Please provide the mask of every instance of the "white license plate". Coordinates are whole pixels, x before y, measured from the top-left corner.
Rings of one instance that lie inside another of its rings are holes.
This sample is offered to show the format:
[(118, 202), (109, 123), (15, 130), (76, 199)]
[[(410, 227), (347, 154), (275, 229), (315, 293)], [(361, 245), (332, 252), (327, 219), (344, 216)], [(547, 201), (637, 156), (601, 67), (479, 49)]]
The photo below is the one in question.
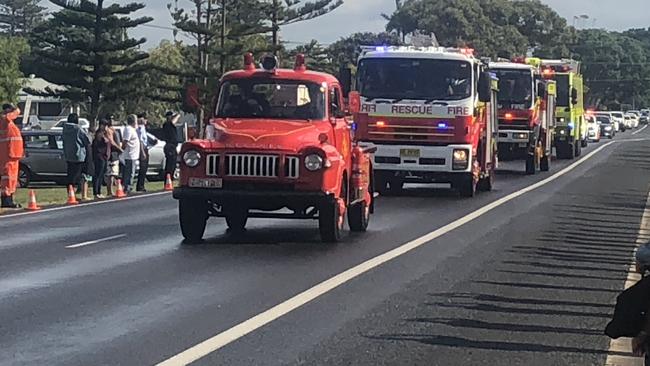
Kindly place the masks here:
[(420, 156), (420, 150), (418, 149), (400, 149), (400, 156), (404, 158), (419, 158)]
[(189, 186), (193, 188), (223, 188), (223, 178), (189, 178)]

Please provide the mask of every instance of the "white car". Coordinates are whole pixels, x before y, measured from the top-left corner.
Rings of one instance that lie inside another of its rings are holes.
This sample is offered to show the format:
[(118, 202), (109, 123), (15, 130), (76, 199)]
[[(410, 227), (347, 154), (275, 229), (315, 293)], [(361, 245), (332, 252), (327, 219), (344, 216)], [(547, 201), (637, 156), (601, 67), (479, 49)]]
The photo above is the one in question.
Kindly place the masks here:
[(614, 127), (615, 131), (620, 131), (621, 127), (620, 122), (618, 118), (614, 117), (612, 112), (600, 111), (595, 113), (595, 116), (598, 117), (600, 116), (605, 117), (610, 120)]
[[(63, 119), (61, 119), (49, 130), (58, 131), (63, 130), (63, 127), (66, 122), (67, 124), (67, 118)], [(88, 132), (90, 127), (90, 123), (87, 119), (83, 118), (79, 118), (79, 124), (82, 129), (86, 132)]]
[(640, 122), (639, 117), (636, 113), (628, 112), (625, 116), (630, 118), (630, 123), (631, 127), (629, 128), (636, 128), (638, 127)]
[(611, 112), (611, 115), (614, 120), (614, 122), (618, 124), (618, 131), (624, 132), (628, 128), (627, 127), (625, 123), (625, 117), (623, 112), (617, 111), (613, 111), (615, 112)]
[[(150, 133), (147, 132), (149, 149), (149, 164), (147, 172), (147, 177), (155, 177), (160, 179), (164, 179), (164, 172), (166, 161), (164, 152), (165, 142), (160, 140)], [(122, 126), (114, 126), (114, 128), (121, 138), (124, 127)], [(176, 181), (179, 177), (179, 170), (177, 167), (173, 177)], [(179, 144), (177, 148), (177, 154), (180, 154), (181, 144)], [(136, 165), (136, 170), (140, 167)]]
[(595, 116), (591, 115), (587, 115), (589, 116), (586, 116), (587, 126), (587, 137), (590, 142), (599, 142), (601, 138), (601, 132), (600, 125), (597, 121)]

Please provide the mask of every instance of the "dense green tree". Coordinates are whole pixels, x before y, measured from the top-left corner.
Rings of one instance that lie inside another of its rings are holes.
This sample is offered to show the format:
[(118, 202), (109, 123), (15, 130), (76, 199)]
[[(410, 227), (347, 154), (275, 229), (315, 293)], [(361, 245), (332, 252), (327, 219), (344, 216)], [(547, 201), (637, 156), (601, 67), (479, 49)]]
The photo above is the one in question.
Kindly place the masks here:
[(36, 44), (34, 48), (38, 64), (37, 75), (52, 83), (66, 87), (61, 91), (48, 90), (46, 94), (74, 101), (87, 103), (93, 129), (103, 103), (123, 99), (137, 91), (137, 86), (132, 83), (135, 74), (145, 71), (148, 67), (142, 61), (149, 57), (147, 53), (141, 51), (137, 48), (146, 42), (146, 39), (135, 39), (128, 37), (128, 30), (151, 21), (150, 17), (132, 18), (128, 15), (144, 8), (145, 4), (133, 3), (125, 5), (113, 4), (109, 5), (103, 0), (89, 1), (49, 0), (54, 4), (62, 8), (34, 32)]
[(0, 33), (4, 33), (10, 36), (28, 36), (44, 19), (46, 8), (40, 5), (40, 0), (0, 0)]
[(312, 40), (310, 43), (299, 46), (289, 51), (283, 62), (283, 67), (294, 68), (295, 58), (299, 53), (305, 55), (308, 68), (311, 70), (330, 73), (336, 73), (339, 67), (333, 63), (327, 48), (322, 45), (316, 40)]
[(351, 64), (355, 65), (361, 53), (361, 46), (380, 46), (393, 45), (397, 46), (403, 44), (400, 38), (397, 34), (389, 33), (376, 33), (367, 32), (363, 33), (356, 33), (340, 39), (328, 47), (328, 51), (334, 65), (339, 66), (343, 66)]
[(0, 47), (3, 51), (0, 55), (0, 81), (0, 103), (5, 102), (17, 103), (18, 94), (23, 86), (23, 75), (20, 71), (20, 58), (30, 50), (25, 39), (12, 37), (0, 36)]

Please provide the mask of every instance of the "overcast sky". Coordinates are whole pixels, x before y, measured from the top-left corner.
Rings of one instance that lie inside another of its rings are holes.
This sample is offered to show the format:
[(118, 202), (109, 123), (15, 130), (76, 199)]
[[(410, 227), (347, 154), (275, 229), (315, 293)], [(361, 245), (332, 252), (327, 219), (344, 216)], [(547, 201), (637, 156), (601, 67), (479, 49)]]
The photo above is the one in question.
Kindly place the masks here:
[[(287, 41), (306, 42), (312, 39), (316, 39), (325, 44), (335, 41), (341, 37), (355, 32), (366, 31), (378, 32), (384, 30), (386, 21), (381, 17), (381, 13), (392, 13), (395, 9), (395, 0), (344, 0), (344, 4), (334, 12), (320, 18), (310, 21), (296, 24), (285, 27), (282, 32), (282, 38)], [(590, 19), (580, 21), (579, 26), (605, 28), (613, 30), (622, 30), (630, 28), (643, 28), (650, 27), (650, 15), (647, 10), (649, 0), (541, 0), (556, 10), (572, 24), (576, 15), (588, 15)], [(147, 9), (141, 13), (155, 18), (151, 25), (166, 27), (171, 27), (171, 18), (167, 9), (167, 4), (173, 0), (138, 0), (147, 3)], [(148, 46), (154, 46), (163, 38), (173, 38), (172, 31), (148, 27), (141, 27), (135, 35), (146, 37), (149, 41)], [(190, 5), (190, 0), (179, 0), (180, 4)], [(122, 0), (118, 2), (130, 2), (133, 0)]]

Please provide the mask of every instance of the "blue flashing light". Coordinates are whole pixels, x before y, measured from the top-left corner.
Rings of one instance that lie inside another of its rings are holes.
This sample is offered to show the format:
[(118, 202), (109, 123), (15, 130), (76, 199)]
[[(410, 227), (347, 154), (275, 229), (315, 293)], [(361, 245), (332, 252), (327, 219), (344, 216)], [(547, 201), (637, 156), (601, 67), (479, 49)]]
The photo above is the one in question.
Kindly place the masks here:
[(357, 131), (357, 127), (358, 127), (356, 123), (357, 122), (352, 122), (351, 126), (351, 130), (353, 131)]
[(575, 124), (572, 122), (571, 121), (568, 125), (569, 128), (572, 129), (574, 128)]
[(447, 129), (449, 127), (447, 123), (448, 122), (439, 122), (437, 126), (440, 129)]
[(386, 47), (382, 46), (377, 46), (376, 49), (377, 52), (384, 52), (386, 51)]

